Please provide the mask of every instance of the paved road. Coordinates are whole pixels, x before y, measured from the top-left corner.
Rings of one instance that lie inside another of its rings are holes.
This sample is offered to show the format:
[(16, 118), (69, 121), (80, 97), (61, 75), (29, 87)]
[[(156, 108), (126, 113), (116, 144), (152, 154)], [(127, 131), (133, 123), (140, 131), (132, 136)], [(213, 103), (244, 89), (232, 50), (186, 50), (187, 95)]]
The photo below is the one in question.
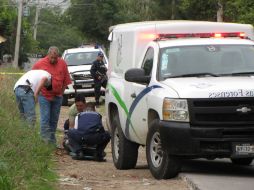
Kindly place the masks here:
[(240, 166), (234, 165), (227, 159), (217, 159), (213, 161), (203, 160), (194, 160), (184, 161), (182, 171), (180, 175), (188, 181), (192, 186), (194, 190), (254, 190), (254, 161), (251, 166)]

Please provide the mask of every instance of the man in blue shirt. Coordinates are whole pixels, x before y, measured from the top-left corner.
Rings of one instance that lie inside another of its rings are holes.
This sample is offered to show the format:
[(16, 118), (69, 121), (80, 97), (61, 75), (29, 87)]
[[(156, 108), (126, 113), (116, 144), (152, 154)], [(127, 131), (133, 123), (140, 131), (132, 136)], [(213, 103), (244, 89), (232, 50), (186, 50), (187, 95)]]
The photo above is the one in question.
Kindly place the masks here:
[[(84, 157), (84, 153), (81, 147), (85, 144), (91, 146), (96, 146), (96, 153), (93, 158), (97, 161), (105, 161), (104, 157), (105, 155), (104, 150), (110, 140), (110, 136), (109, 132), (105, 131), (103, 126), (102, 123), (102, 118), (100, 114), (95, 111), (95, 107), (94, 104), (87, 104), (86, 109), (86, 111), (79, 113), (75, 120), (75, 127), (71, 129), (69, 129), (68, 133), (69, 141), (69, 145), (72, 152), (75, 153), (72, 157), (74, 159), (83, 159)], [(89, 105), (93, 105), (90, 108)]]

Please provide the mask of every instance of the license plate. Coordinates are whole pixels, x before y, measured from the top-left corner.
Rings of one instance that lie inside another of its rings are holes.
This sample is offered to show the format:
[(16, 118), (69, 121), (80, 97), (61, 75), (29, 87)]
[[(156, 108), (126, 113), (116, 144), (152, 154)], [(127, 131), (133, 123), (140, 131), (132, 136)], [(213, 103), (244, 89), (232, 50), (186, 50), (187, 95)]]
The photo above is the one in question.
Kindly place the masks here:
[(82, 84), (83, 89), (84, 88), (88, 88), (92, 87), (92, 85), (86, 84)]
[(234, 153), (237, 155), (245, 155), (254, 154), (254, 144), (246, 143), (237, 143), (239, 144), (234, 144), (233, 147)]

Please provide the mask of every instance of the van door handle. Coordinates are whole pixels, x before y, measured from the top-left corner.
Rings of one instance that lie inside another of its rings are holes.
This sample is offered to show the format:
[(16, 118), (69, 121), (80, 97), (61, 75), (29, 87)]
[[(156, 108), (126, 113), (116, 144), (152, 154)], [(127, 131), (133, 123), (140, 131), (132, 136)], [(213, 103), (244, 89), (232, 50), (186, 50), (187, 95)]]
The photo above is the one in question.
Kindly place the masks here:
[(131, 94), (132, 99), (133, 98), (136, 98), (136, 93), (135, 92)]

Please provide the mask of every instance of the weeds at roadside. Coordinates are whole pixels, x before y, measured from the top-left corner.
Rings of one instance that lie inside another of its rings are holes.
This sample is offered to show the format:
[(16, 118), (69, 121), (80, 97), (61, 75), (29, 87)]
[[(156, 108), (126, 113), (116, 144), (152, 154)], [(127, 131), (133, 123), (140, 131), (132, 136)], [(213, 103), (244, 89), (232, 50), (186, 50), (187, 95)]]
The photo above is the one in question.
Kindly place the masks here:
[[(0, 74), (0, 125), (1, 126), (0, 133), (0, 148), (1, 152), (0, 157), (0, 190), (10, 190), (14, 189), (21, 190), (25, 189), (28, 190), (46, 190), (54, 189), (54, 185), (57, 178), (56, 174), (50, 169), (53, 167), (52, 156), (54, 148), (47, 145), (39, 137), (38, 123), (35, 128), (29, 128), (27, 123), (20, 119), (13, 91), (13, 87), (20, 75), (4, 75)], [(7, 72), (6, 70), (0, 70), (0, 72)], [(21, 71), (12, 70), (12, 72), (19, 72)], [(9, 68), (8, 72), (10, 72)]]

